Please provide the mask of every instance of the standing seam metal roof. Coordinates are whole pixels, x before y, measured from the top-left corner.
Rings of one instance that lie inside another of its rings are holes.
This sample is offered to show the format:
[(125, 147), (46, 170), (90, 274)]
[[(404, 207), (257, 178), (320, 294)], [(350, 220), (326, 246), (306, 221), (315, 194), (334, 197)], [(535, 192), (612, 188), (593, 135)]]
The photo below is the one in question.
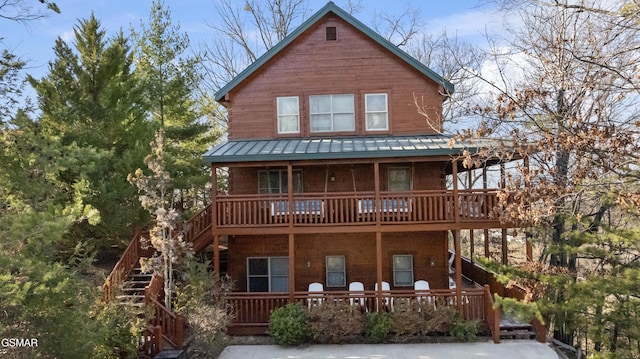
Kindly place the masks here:
[(321, 138), (296, 138), (253, 140), (232, 140), (213, 147), (202, 156), (205, 163), (255, 162), (267, 161), (348, 159), (425, 156), (460, 155), (466, 150), (476, 154), (480, 149), (499, 144), (499, 140), (481, 139), (466, 143), (456, 142), (450, 147), (451, 137), (443, 135), (411, 135), (407, 136), (345, 137)]

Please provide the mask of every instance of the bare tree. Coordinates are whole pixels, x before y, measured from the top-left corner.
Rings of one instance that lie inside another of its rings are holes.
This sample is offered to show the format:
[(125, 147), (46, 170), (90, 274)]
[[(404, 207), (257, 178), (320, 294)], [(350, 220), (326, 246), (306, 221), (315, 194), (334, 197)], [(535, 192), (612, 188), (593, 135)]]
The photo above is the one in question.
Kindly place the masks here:
[(415, 58), (445, 78), (455, 86), (454, 93), (443, 94), (449, 97), (443, 104), (442, 118), (432, 119), (429, 114), (434, 112), (425, 107), (423, 99), (414, 97), (414, 102), (419, 113), (423, 115), (428, 126), (437, 132), (454, 132), (458, 129), (463, 128), (469, 119), (470, 108), (484, 88), (478, 78), (478, 74), (486, 58), (485, 53), (476, 45), (462, 41), (454, 36), (449, 36), (445, 31), (438, 36), (426, 34), (420, 34), (407, 45), (407, 52)]
[[(493, 43), (489, 56), (491, 73), (481, 73), (487, 96), (475, 106), (475, 113), (483, 118), (482, 124), (473, 131), (476, 135), (507, 134), (512, 143), (531, 159), (531, 167), (519, 166), (519, 172), (508, 178), (508, 189), (498, 196), (504, 203), (503, 219), (536, 228), (539, 242), (546, 250), (539, 260), (548, 267), (536, 267), (534, 273), (518, 273), (522, 277), (536, 278), (537, 291), (531, 295), (537, 298), (556, 339), (572, 345), (590, 340), (590, 345), (598, 351), (618, 352), (621, 357), (636, 353), (640, 337), (626, 328), (637, 326), (640, 312), (630, 307), (630, 297), (638, 289), (628, 281), (638, 274), (640, 238), (630, 230), (630, 224), (637, 222), (640, 194), (638, 169), (640, 145), (640, 101), (638, 67), (640, 60), (640, 30), (638, 26), (637, 1), (616, 1), (607, 3), (607, 9), (599, 8), (601, 1), (516, 1), (505, 0), (502, 8), (522, 17), (522, 28), (512, 28), (507, 42)], [(580, 288), (599, 288), (588, 295), (580, 295)], [(625, 312), (624, 316), (609, 315), (609, 312)], [(613, 278), (623, 278), (617, 284)]]
[(393, 14), (387, 11), (375, 11), (373, 19), (372, 28), (392, 43), (399, 47), (406, 46), (413, 38), (419, 34), (423, 23), (420, 9), (407, 4), (401, 13), (397, 14)]
[(305, 0), (284, 0), (280, 1), (250, 0), (240, 4), (231, 0), (222, 0), (216, 6), (217, 13), (222, 20), (221, 24), (210, 24), (210, 26), (219, 36), (214, 37), (214, 42), (201, 45), (207, 65), (206, 69), (210, 90), (217, 90), (233, 78), (242, 70), (257, 59), (260, 55), (269, 50), (288, 35), (294, 26), (303, 22), (308, 15), (308, 8)]
[[(0, 0), (0, 18), (7, 20), (25, 23), (26, 22), (35, 20), (44, 17), (48, 15), (41, 7), (32, 0)], [(47, 10), (52, 11), (56, 13), (60, 13), (60, 10), (56, 4), (56, 3), (44, 0), (38, 0), (40, 4), (44, 4)]]

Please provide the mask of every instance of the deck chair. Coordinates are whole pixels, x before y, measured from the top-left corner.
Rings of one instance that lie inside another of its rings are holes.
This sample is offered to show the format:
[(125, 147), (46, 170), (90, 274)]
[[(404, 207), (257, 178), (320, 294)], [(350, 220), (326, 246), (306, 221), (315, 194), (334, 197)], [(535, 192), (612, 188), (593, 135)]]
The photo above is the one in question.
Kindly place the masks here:
[(451, 254), (448, 261), (449, 269), (449, 273), (450, 275), (455, 273), (455, 268), (454, 270), (453, 266), (455, 259), (455, 253), (451, 253)]
[(309, 310), (312, 306), (316, 306), (321, 304), (322, 303), (324, 294), (323, 293), (324, 291), (323, 284), (316, 282), (309, 284), (308, 290), (309, 294), (308, 293), (309, 298), (307, 299), (308, 303), (308, 306)]
[[(414, 282), (414, 291), (415, 289), (417, 295), (416, 298), (418, 302), (418, 303), (422, 303), (422, 301), (424, 301), (429, 304), (433, 303), (435, 305), (430, 295), (428, 295), (430, 291), (430, 286), (428, 282), (424, 280), (419, 280)], [(422, 294), (427, 294), (425, 295), (420, 295)]]
[(350, 305), (356, 304), (362, 307), (365, 307), (364, 286), (362, 282), (351, 282), (349, 285)]
[[(393, 299), (390, 294), (390, 286), (388, 282), (384, 281), (382, 281), (382, 295), (383, 305), (391, 311), (393, 311)], [(377, 294), (378, 288), (378, 284), (376, 281), (374, 288), (376, 292), (376, 296)], [(379, 303), (375, 302), (377, 303), (377, 308), (378, 312), (380, 312)]]

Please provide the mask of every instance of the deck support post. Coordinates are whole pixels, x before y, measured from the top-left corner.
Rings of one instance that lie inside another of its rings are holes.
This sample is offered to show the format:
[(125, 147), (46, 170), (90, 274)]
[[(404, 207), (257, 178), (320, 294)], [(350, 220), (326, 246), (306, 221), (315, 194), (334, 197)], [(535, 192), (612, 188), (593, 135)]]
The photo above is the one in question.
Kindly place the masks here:
[[(469, 254), (470, 262), (473, 263), (474, 261), (474, 251), (475, 247), (474, 234), (474, 229), (470, 227), (469, 232), (469, 241), (470, 245), (469, 250)], [(473, 181), (472, 174), (473, 174), (472, 170), (468, 170), (468, 190), (471, 190), (473, 187)], [(478, 208), (478, 212), (479, 211), (483, 210), (480, 208)], [(478, 206), (480, 203), (480, 201), (478, 201)]]
[(293, 234), (295, 217), (295, 206), (293, 196), (293, 174), (292, 163), (287, 163), (287, 179), (288, 189), (287, 189), (289, 208), (289, 217), (288, 221), (289, 223), (288, 246), (288, 256), (289, 276), (288, 280), (289, 302), (292, 303), (295, 301), (295, 239)]
[[(377, 308), (382, 308), (382, 276), (383, 278), (382, 269), (382, 244), (381, 221), (381, 215), (380, 210), (376, 210), (376, 279), (378, 291), (376, 292)], [(374, 161), (374, 181), (375, 201), (375, 205), (377, 209), (381, 208), (380, 191), (380, 170), (379, 161)]]
[(455, 253), (455, 263), (456, 301), (456, 306), (459, 313), (462, 314), (462, 299), (461, 295), (462, 283), (462, 263), (461, 259), (460, 222), (460, 211), (459, 209), (460, 201), (458, 185), (458, 167), (457, 160), (453, 160), (452, 165), (452, 171), (454, 199), (453, 207), (455, 223), (455, 229), (453, 229)]
[[(533, 236), (527, 227), (525, 230), (525, 235), (526, 257), (526, 262), (531, 262), (533, 259), (533, 253), (531, 240)], [(530, 186), (530, 170), (529, 157), (525, 156), (523, 160), (524, 164), (524, 169), (525, 173), (524, 180), (524, 185), (527, 190)]]
[[(485, 227), (484, 232), (484, 254), (485, 258), (489, 258), (490, 256), (489, 234), (489, 229)], [(482, 175), (483, 179), (483, 190), (486, 192), (488, 188), (488, 180), (486, 163), (483, 169)]]
[[(502, 228), (501, 235), (502, 242), (501, 244), (502, 260), (502, 264), (504, 265), (508, 264), (508, 251), (507, 232), (507, 228)], [(504, 163), (500, 163), (500, 168), (501, 188), (504, 189), (506, 188), (506, 178), (505, 167)]]
[(215, 274), (218, 282), (220, 279), (220, 255), (219, 236), (217, 233), (217, 206), (216, 202), (218, 193), (217, 192), (217, 167), (214, 165), (212, 165), (212, 198), (211, 207), (212, 223), (213, 245), (212, 243), (213, 256), (214, 276)]

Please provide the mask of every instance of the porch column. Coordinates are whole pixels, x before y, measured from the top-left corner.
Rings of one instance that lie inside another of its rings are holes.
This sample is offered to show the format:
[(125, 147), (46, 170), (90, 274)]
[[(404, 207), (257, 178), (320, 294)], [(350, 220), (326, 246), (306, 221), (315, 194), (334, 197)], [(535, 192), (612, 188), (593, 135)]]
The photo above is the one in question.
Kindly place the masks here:
[(293, 176), (292, 163), (287, 163), (287, 182), (288, 188), (287, 190), (289, 207), (289, 215), (288, 252), (289, 279), (288, 282), (289, 296), (289, 302), (292, 303), (295, 301), (295, 245), (293, 229), (295, 218), (295, 206), (293, 198)]
[(213, 260), (214, 271), (215, 275), (218, 275), (218, 279), (219, 281), (220, 269), (220, 260), (219, 239), (219, 235), (217, 235), (217, 174), (217, 167), (214, 165), (212, 165), (212, 191), (211, 210), (212, 216), (211, 220), (212, 226), (213, 243), (212, 246), (214, 259)]
[[(485, 227), (484, 232), (484, 254), (485, 258), (489, 258), (490, 256), (489, 235), (489, 229)], [(487, 169), (486, 164), (484, 165), (482, 174), (483, 178), (483, 190), (486, 192), (488, 188), (488, 182)]]
[[(530, 262), (533, 260), (532, 245), (531, 241), (532, 235), (528, 228), (526, 228), (525, 231), (526, 261)], [(530, 186), (530, 170), (529, 157), (525, 156), (523, 160), (524, 164), (525, 172), (524, 185), (527, 190)], [(530, 203), (526, 204), (530, 206)]]
[(376, 308), (382, 308), (382, 268), (382, 244), (381, 221), (381, 215), (380, 210), (381, 206), (380, 193), (380, 176), (379, 161), (374, 161), (374, 185), (376, 209), (376, 275), (377, 287), (378, 289), (376, 293), (378, 306), (377, 304)]
[[(470, 245), (469, 252), (470, 262), (473, 263), (474, 259), (474, 249), (475, 245), (474, 240), (474, 229), (470, 227), (469, 232), (469, 241)], [(473, 174), (472, 170), (468, 170), (468, 189), (471, 190), (473, 189), (473, 183), (472, 174)], [(480, 200), (478, 200), (478, 210), (477, 212), (479, 215), (482, 210), (482, 208), (480, 208)]]
[[(507, 230), (506, 228), (502, 228), (501, 234), (502, 240), (502, 264), (504, 265), (508, 264), (508, 251), (507, 234)], [(506, 188), (506, 182), (505, 167), (504, 163), (501, 163), (500, 166), (501, 186), (502, 190)]]
[(453, 232), (454, 236), (455, 264), (456, 272), (455, 270), (456, 294), (456, 306), (459, 313), (462, 313), (462, 300), (461, 296), (462, 284), (462, 269), (460, 235), (461, 228), (460, 223), (459, 200), (458, 179), (457, 160), (453, 160), (452, 165), (453, 189), (454, 199), (453, 208), (454, 212), (455, 228)]

